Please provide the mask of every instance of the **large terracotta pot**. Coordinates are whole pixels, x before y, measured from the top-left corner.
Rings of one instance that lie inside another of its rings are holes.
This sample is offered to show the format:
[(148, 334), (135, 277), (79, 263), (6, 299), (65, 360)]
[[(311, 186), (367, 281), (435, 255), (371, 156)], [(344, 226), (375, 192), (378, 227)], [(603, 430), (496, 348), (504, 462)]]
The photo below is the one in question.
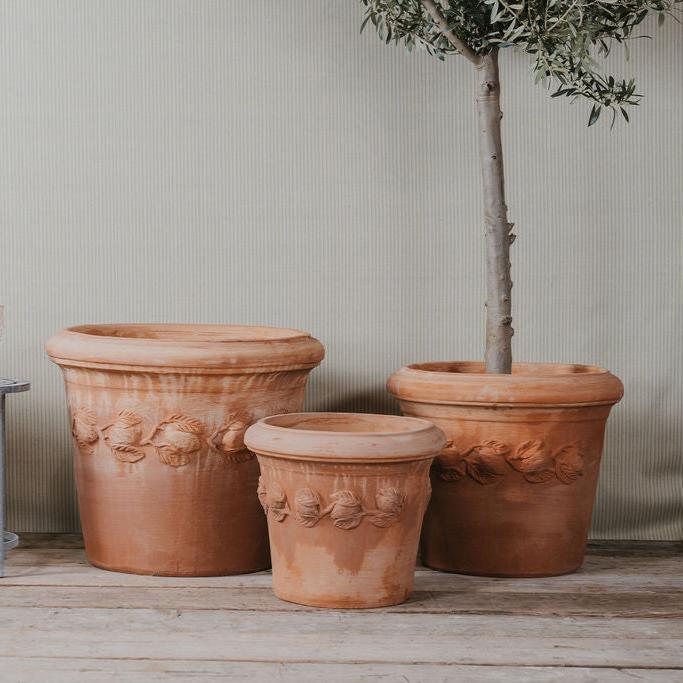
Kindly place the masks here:
[(361, 608), (386, 606), (403, 602), (411, 594), (421, 525), (429, 496), (429, 466), (446, 441), (442, 432), (426, 421), (392, 416), (333, 413), (302, 413), (265, 418), (248, 429), (245, 440), (249, 448), (257, 453), (262, 473), (259, 483), (259, 497), (267, 515), (273, 566), (273, 586), (275, 594), (283, 600), (320, 607)]
[(548, 364), (514, 364), (512, 375), (484, 374), (481, 362), (419, 363), (401, 369), (388, 380), (389, 392), (399, 399), (403, 414), (428, 419), (443, 429), (449, 441), (432, 468), (433, 497), (425, 518), (422, 540), (422, 561), (428, 566), (440, 570), (471, 574), (520, 577), (557, 575), (577, 570), (583, 560), (597, 484), (606, 421), (612, 405), (619, 401), (624, 391), (620, 380), (605, 370), (591, 366)]
[(243, 436), (248, 425), (266, 415), (301, 410), (308, 373), (324, 358), (323, 346), (305, 332), (288, 329), (218, 325), (178, 325), (132, 324), (79, 326), (66, 329), (50, 339), (46, 346), (49, 356), (63, 370), (75, 449), (75, 473), (86, 552), (89, 561), (98, 567), (132, 573), (170, 575), (223, 575), (256, 571), (270, 566), (266, 527), (256, 494), (259, 467), (244, 445)]

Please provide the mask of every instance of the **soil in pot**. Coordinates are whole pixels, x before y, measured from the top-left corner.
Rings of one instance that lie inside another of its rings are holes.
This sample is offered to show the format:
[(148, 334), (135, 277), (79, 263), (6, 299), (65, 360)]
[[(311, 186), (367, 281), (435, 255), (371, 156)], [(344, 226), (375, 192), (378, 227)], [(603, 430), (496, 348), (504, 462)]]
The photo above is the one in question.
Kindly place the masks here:
[(618, 378), (601, 368), (581, 365), (539, 364), (515, 364), (511, 375), (485, 374), (481, 362), (421, 363), (402, 368), (389, 379), (388, 389), (399, 401), (403, 414), (430, 420), (445, 432), (449, 441), (432, 467), (433, 496), (425, 518), (422, 540), (422, 561), (428, 566), (439, 570), (481, 575), (522, 577), (559, 575), (577, 570), (583, 560), (597, 484), (606, 422), (612, 406), (622, 398), (624, 388)]
[(274, 592), (280, 599), (307, 605), (342, 608), (370, 608), (402, 603), (411, 594), (421, 525), (430, 492), (428, 471), (432, 460), (445, 444), (444, 434), (432, 424), (423, 420), (381, 415), (333, 413), (302, 413), (265, 418), (249, 428), (245, 440), (248, 447), (257, 454), (261, 468), (258, 494), (267, 516), (272, 558)]
[(96, 566), (117, 571), (165, 575), (224, 575), (267, 569), (270, 563), (266, 527), (256, 493), (259, 470), (256, 460), (244, 445), (244, 432), (251, 423), (267, 415), (301, 410), (308, 373), (324, 358), (323, 346), (305, 332), (288, 329), (218, 325), (130, 325), (90, 325), (68, 328), (50, 339), (46, 346), (49, 356), (63, 370), (74, 444), (74, 465), (86, 556)]

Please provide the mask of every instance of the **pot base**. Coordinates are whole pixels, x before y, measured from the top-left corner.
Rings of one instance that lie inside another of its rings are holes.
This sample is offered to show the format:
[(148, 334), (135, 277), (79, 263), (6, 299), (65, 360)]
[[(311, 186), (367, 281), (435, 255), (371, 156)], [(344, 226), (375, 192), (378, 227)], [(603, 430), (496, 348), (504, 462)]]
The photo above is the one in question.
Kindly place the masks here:
[(93, 560), (89, 557), (86, 550), (86, 559), (89, 564), (94, 567), (101, 570), (117, 573), (133, 574), (143, 576), (176, 577), (203, 577), (244, 575), (269, 570), (271, 566), (270, 562), (262, 567), (233, 570), (219, 570), (208, 572), (199, 572), (195, 571), (181, 572), (172, 572), (164, 570), (154, 571), (141, 570), (140, 568), (123, 565), (110, 565)]
[(372, 609), (388, 607), (398, 605), (407, 601), (412, 594), (412, 590), (400, 595), (396, 595), (382, 600), (348, 600), (340, 599), (316, 600), (295, 595), (284, 594), (280, 591), (274, 590), (274, 594), (279, 599), (289, 603), (321, 608), (336, 609)]
[(444, 573), (448, 573), (469, 576), (473, 576), (508, 579), (528, 579), (547, 578), (566, 575), (574, 573), (580, 569), (583, 562), (565, 571), (546, 573), (496, 573), (488, 571), (471, 571), (455, 568), (429, 564), (423, 560), (422, 565), (427, 568)]

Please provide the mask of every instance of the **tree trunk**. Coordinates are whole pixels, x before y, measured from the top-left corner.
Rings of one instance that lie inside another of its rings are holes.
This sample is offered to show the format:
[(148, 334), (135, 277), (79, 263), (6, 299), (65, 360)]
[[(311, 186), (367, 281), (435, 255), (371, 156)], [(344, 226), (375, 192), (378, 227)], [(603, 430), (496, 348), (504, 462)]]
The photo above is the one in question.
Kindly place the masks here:
[(500, 89), (498, 63), (498, 50), (494, 49), (491, 53), (483, 57), (477, 67), (479, 78), (477, 100), (480, 156), (483, 184), (485, 211), (487, 283), (486, 314), (486, 337), (485, 368), (488, 373), (511, 373), (512, 356), (511, 351), (511, 340), (513, 333), (511, 311), (511, 284), (509, 250), (514, 237), (511, 232), (513, 224), (508, 223), (504, 189), (504, 173), (501, 131)]

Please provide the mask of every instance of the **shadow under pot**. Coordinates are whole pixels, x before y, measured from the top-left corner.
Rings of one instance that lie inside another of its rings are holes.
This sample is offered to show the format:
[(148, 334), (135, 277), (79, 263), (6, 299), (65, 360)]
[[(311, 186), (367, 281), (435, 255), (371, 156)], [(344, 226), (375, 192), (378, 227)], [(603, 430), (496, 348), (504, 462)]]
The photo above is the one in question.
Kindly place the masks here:
[(87, 560), (97, 567), (131, 573), (186, 576), (239, 574), (264, 569), (270, 565), (267, 531), (256, 493), (259, 467), (243, 440), (246, 427), (264, 416), (301, 410), (309, 371), (319, 364), (325, 353), (321, 344), (305, 332), (289, 329), (219, 325), (180, 325), (134, 324), (126, 325), (86, 325), (66, 329), (50, 339), (45, 349), (63, 371), (74, 443), (74, 466)]
[(427, 566), (439, 570), (469, 574), (516, 577), (551, 576), (572, 572), (582, 565), (596, 491), (606, 422), (612, 406), (624, 395), (620, 380), (605, 370), (593, 366), (549, 364), (515, 364), (511, 375), (484, 373), (483, 364), (472, 362), (421, 363), (402, 368), (388, 379), (388, 389), (399, 401), (403, 414), (431, 420), (445, 432), (449, 442), (435, 461), (431, 474), (433, 494), (422, 532), (422, 560)]
[(342, 608), (368, 608), (400, 604), (411, 595), (421, 524), (430, 493), (429, 470), (432, 460), (445, 444), (444, 434), (428, 421), (394, 416), (334, 413), (302, 413), (265, 418), (248, 429), (244, 442), (257, 454), (261, 470), (258, 493), (267, 516), (272, 558), (274, 593), (283, 600), (312, 606)]

